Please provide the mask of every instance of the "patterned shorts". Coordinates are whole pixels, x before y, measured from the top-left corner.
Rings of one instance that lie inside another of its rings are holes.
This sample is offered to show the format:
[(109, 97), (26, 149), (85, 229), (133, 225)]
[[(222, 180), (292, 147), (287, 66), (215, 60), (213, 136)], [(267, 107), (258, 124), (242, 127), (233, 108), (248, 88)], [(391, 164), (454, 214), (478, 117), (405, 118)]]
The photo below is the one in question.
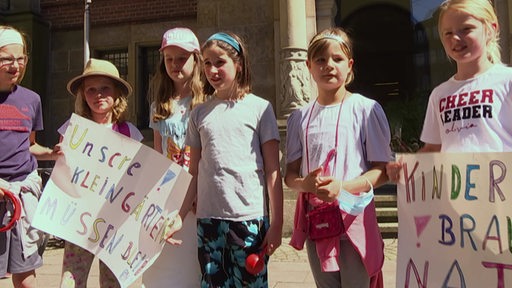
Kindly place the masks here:
[(246, 271), (245, 266), (245, 260), (248, 255), (259, 252), (262, 243), (269, 227), (269, 221), (267, 216), (251, 220), (237, 222), (225, 220), (207, 218), (198, 220), (198, 256), (202, 274), (201, 283), (201, 287), (206, 288), (229, 287), (268, 287), (267, 272), (266, 265), (268, 261), (268, 256), (265, 256), (265, 266), (259, 274), (253, 275)]

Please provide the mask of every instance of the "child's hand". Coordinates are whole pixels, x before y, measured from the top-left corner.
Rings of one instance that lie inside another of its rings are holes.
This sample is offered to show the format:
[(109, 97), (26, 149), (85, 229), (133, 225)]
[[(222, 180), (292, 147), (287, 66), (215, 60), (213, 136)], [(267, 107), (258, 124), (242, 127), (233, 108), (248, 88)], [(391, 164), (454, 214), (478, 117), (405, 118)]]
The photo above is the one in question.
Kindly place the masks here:
[(62, 143), (57, 143), (53, 148), (50, 153), (50, 158), (53, 160), (57, 160), (57, 159), (60, 155), (64, 155), (64, 151), (62, 149)]
[(266, 249), (265, 253), (269, 256), (271, 256), (281, 244), (282, 242), (282, 224), (281, 226), (277, 225), (273, 225), (271, 224), (263, 242), (262, 247), (266, 247)]
[(177, 239), (172, 238), (176, 232), (178, 232), (182, 227), (182, 220), (181, 216), (177, 213), (165, 229), (166, 229), (164, 236), (166, 240), (167, 243), (174, 245), (181, 245), (182, 241)]
[(302, 185), (303, 190), (306, 192), (316, 193), (317, 188), (322, 185), (323, 182), (321, 181), (320, 177), (322, 170), (323, 172), (323, 167), (320, 166), (314, 170), (309, 173), (303, 180)]
[(388, 178), (390, 182), (395, 183), (399, 182), (401, 169), (402, 169), (402, 163), (400, 160), (397, 162), (388, 162), (386, 165), (386, 173)]
[(64, 153), (62, 149), (62, 143), (59, 143), (57, 144), (53, 147), (52, 154), (60, 155), (64, 154)]
[(330, 176), (328, 177), (320, 177), (321, 183), (318, 187), (317, 191), (316, 192), (317, 197), (322, 200), (328, 202), (332, 202), (336, 200), (339, 194), (339, 192), (342, 186), (342, 181), (336, 180), (334, 177)]

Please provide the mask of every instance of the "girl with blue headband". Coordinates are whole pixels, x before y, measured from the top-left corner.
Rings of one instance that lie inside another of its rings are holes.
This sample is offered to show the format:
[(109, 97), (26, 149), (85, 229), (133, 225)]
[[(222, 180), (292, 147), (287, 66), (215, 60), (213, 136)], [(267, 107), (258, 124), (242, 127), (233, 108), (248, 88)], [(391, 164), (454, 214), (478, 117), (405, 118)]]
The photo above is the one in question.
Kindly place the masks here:
[[(246, 259), (250, 254), (262, 251), (268, 256), (262, 256), (264, 264), (281, 243), (283, 219), (283, 206), (282, 183), (279, 162), (279, 134), (275, 116), (271, 103), (251, 93), (248, 57), (247, 49), (239, 37), (231, 33), (215, 33), (202, 46), (206, 78), (205, 93), (212, 96), (208, 101), (195, 107), (192, 111), (186, 136), (186, 142), (191, 148), (191, 158), (189, 172), (194, 176), (179, 215), (183, 218), (191, 208), (197, 196), (199, 259), (202, 274), (201, 287), (268, 287), (266, 264), (260, 272), (246, 267)], [(172, 243), (176, 243), (177, 239), (168, 239)]]

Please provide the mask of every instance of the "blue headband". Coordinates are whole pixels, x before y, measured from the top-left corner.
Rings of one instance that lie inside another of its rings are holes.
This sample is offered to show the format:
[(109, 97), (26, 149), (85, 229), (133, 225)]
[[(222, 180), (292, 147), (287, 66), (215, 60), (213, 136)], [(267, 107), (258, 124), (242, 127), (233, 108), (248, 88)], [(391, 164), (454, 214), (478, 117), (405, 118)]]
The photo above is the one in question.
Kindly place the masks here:
[(238, 53), (241, 53), (241, 46), (233, 37), (226, 33), (220, 32), (218, 33), (216, 33), (209, 37), (207, 41), (214, 40), (219, 40), (224, 42), (228, 44), (234, 48)]

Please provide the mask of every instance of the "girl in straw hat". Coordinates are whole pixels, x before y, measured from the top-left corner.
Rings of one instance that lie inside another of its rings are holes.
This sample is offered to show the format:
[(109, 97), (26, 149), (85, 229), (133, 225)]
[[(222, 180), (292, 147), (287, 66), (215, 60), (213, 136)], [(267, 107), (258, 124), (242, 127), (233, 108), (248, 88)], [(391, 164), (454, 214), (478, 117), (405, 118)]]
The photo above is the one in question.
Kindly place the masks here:
[(0, 189), (0, 223), (2, 227), (6, 221), (11, 221), (7, 210), (10, 203), (4, 199), (5, 190), (9, 191), (22, 200), (22, 208), (24, 212), (20, 220), (11, 230), (0, 232), (0, 277), (4, 277), (7, 273), (11, 273), (14, 287), (37, 287), (35, 269), (42, 265), (42, 259), (38, 252), (42, 237), (40, 232), (30, 227), (31, 219), (41, 191), (41, 179), (37, 173), (37, 162), (35, 156), (41, 159), (51, 159), (55, 154), (52, 149), (40, 146), (35, 141), (35, 131), (43, 130), (42, 112), (40, 96), (34, 92), (19, 85), (24, 75), (28, 59), (25, 38), (19, 31), (12, 27), (0, 25)]
[[(70, 93), (76, 96), (75, 105), (75, 112), (79, 115), (111, 128), (116, 131), (138, 141), (142, 141), (143, 137), (139, 130), (130, 122), (125, 121), (124, 117), (124, 113), (127, 107), (127, 97), (132, 93), (132, 88), (129, 83), (119, 77), (119, 73), (116, 67), (108, 61), (96, 59), (90, 59), (87, 63), (83, 73), (68, 82), (67, 88)], [(88, 275), (95, 255), (80, 247), (66, 241), (63, 259), (63, 274), (61, 287), (86, 287)], [(111, 271), (104, 263), (100, 261), (100, 287), (120, 287), (119, 283), (114, 275)], [(57, 131), (63, 136), (69, 123), (67, 122)]]

